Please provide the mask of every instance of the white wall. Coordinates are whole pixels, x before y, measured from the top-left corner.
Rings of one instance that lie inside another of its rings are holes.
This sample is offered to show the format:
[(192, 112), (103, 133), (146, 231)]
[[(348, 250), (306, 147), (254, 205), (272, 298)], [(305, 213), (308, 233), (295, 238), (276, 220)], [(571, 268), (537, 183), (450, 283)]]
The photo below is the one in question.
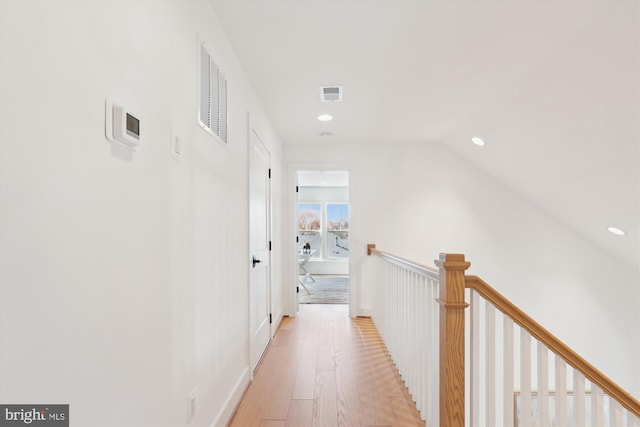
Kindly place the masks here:
[[(340, 159), (350, 172), (351, 284), (356, 287), (355, 314), (368, 314), (370, 306), (370, 295), (367, 283), (368, 267), (366, 243), (376, 243), (378, 248), (429, 265), (441, 252), (464, 253), (472, 265), (468, 273), (480, 276), (629, 391), (640, 395), (639, 371), (640, 343), (634, 327), (640, 320), (637, 304), (640, 293), (640, 273), (591, 244), (508, 188), (456, 155), (438, 145), (417, 145), (387, 144), (342, 147)], [(291, 164), (331, 162), (333, 150), (324, 145), (286, 145), (285, 160)]]
[[(0, 320), (0, 400), (4, 403), (70, 403), (72, 425), (174, 426), (187, 424), (187, 393), (196, 388), (197, 413), (192, 425), (224, 424), (248, 379), (248, 204), (247, 113), (271, 152), (274, 169), (274, 217), (281, 217), (282, 160), (280, 142), (272, 130), (209, 5), (206, 1), (0, 1), (1, 127)], [(210, 52), (226, 75), (230, 85), (230, 142), (227, 147), (203, 132), (196, 124), (198, 100), (197, 34), (208, 43)], [(132, 107), (141, 117), (142, 149), (131, 156), (112, 148), (104, 137), (104, 101), (108, 97)], [(170, 129), (176, 130), (187, 144), (183, 160), (177, 162), (169, 157)], [(281, 268), (274, 266), (274, 314), (282, 312)], [(274, 235), (281, 234), (281, 222), (274, 221)], [(275, 246), (274, 259), (283, 251)]]

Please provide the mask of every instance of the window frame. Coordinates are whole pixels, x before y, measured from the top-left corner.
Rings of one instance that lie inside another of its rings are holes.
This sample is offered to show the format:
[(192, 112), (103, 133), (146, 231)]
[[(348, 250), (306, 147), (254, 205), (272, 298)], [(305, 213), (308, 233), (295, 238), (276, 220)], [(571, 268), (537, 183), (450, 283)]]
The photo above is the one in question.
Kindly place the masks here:
[[(296, 208), (296, 222), (297, 224), (296, 231), (298, 235), (302, 235), (302, 233), (310, 234), (317, 231), (315, 230), (302, 230), (298, 228), (299, 222), (300, 205), (320, 205), (320, 228), (317, 232), (317, 234), (320, 238), (319, 251), (310, 259), (316, 261), (348, 261), (349, 256), (344, 257), (331, 255), (328, 246), (328, 234), (335, 231), (344, 231), (350, 234), (350, 206), (349, 202), (339, 201), (329, 201), (305, 200), (303, 201), (298, 201)], [(329, 218), (328, 205), (345, 205), (347, 208), (347, 222), (348, 226), (346, 230), (329, 230), (328, 222)]]

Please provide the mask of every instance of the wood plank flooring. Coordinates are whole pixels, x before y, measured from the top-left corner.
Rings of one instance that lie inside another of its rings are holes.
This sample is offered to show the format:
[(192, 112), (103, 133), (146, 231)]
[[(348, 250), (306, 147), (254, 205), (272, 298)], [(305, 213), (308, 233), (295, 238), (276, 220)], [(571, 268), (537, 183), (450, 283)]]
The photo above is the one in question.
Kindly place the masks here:
[(298, 317), (284, 319), (279, 330), (267, 351), (229, 426), (234, 427), (340, 427), (359, 426), (424, 427), (425, 423), (420, 417), (371, 320), (366, 318), (349, 319), (347, 305), (301, 305)]

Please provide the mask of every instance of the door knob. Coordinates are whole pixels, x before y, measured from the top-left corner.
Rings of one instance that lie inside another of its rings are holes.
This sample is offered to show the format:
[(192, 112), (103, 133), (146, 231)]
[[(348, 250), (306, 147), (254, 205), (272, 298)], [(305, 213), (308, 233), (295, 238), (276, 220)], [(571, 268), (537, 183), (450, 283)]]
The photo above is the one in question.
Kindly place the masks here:
[(258, 259), (254, 256), (252, 256), (252, 260), (253, 268), (255, 268), (256, 264), (261, 263), (262, 261)]

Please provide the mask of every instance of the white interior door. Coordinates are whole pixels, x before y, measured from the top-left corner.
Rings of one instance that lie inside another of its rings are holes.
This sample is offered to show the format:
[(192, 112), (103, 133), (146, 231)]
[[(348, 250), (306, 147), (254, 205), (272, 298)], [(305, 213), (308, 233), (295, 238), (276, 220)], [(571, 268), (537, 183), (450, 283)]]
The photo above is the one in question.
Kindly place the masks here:
[(269, 180), (270, 154), (255, 132), (250, 130), (249, 153), (250, 209), (250, 283), (249, 295), (250, 301), (250, 361), (252, 370), (254, 370), (271, 338), (270, 323), (270, 254), (269, 250), (270, 228), (270, 193)]

